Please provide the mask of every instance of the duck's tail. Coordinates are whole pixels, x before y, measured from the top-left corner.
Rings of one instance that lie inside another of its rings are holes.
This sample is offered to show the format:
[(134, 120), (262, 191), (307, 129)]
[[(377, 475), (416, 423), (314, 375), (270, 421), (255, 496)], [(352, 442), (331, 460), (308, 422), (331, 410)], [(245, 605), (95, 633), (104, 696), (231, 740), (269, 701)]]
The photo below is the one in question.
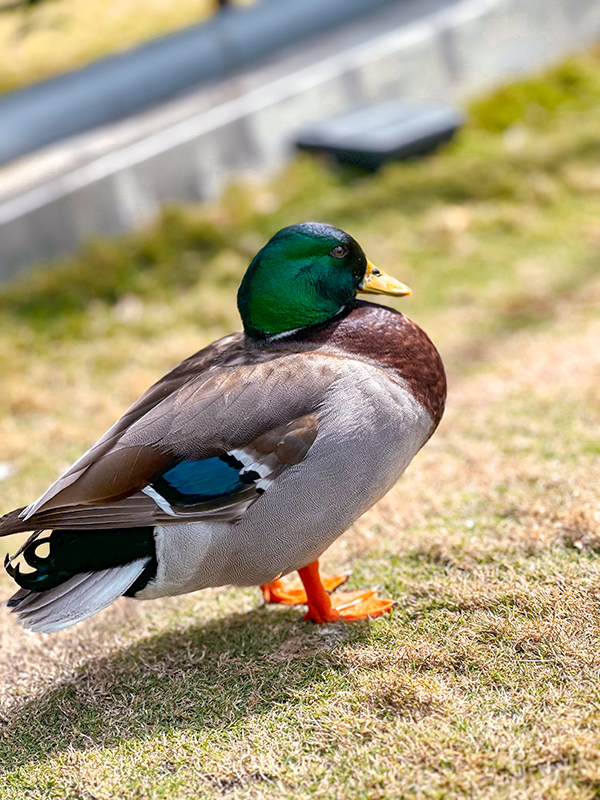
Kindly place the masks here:
[[(21, 588), (8, 600), (8, 605), (17, 615), (24, 626), (32, 631), (48, 633), (57, 631), (86, 619), (109, 605), (122, 595), (133, 594), (144, 586), (155, 572), (155, 553), (152, 527), (116, 531), (53, 531), (48, 538), (40, 538), (40, 531), (33, 535), (15, 556), (6, 558), (5, 567)], [(21, 554), (33, 572), (21, 572), (15, 561)], [(45, 544), (49, 549), (47, 555), (41, 556), (38, 551)]]
[(51, 633), (82, 621), (105, 608), (126, 592), (142, 573), (148, 564), (150, 558), (137, 560), (126, 565), (96, 572), (79, 573), (55, 588), (46, 591), (38, 592), (20, 588), (7, 603), (17, 615), (25, 628), (35, 632)]

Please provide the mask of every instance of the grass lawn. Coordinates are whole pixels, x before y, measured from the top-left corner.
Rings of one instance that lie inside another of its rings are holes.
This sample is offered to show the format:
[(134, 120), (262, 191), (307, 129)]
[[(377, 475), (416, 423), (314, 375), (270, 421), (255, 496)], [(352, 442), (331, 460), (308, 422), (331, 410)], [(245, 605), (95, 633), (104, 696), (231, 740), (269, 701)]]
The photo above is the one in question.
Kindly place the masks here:
[[(147, 40), (196, 23), (209, 16), (217, 6), (217, 0), (146, 0), (142, 3), (138, 0), (40, 0), (35, 6), (18, 8), (13, 0), (0, 0), (0, 94), (81, 66), (108, 54), (137, 45)], [(237, 0), (237, 4), (246, 4), (253, 0)], [(3, 10), (4, 5), (12, 10)]]
[[(0, 460), (11, 475), (0, 482), (0, 513), (30, 501), (117, 418), (131, 401), (170, 366), (224, 332), (239, 328), (234, 293), (251, 254), (282, 225), (310, 218), (334, 223), (356, 235), (373, 261), (411, 286), (414, 295), (396, 304), (429, 331), (447, 363), (450, 382), (448, 409), (440, 429), (395, 488), (328, 551), (323, 564), (331, 569), (353, 569), (352, 588), (377, 583), (398, 602), (390, 615), (370, 622), (318, 627), (302, 622), (302, 610), (262, 606), (258, 590), (221, 589), (145, 603), (124, 600), (77, 627), (49, 636), (26, 634), (6, 611), (0, 613), (0, 799), (319, 798), (326, 800), (505, 798), (590, 800), (600, 793), (600, 63), (593, 53), (474, 103), (471, 122), (454, 144), (429, 160), (391, 166), (377, 177), (328, 173), (312, 160), (298, 160), (270, 187), (233, 187), (220, 204), (169, 212), (151, 229), (116, 242), (93, 242), (80, 256), (6, 287), (0, 297)], [(10, 580), (1, 576), (0, 595), (10, 596)]]

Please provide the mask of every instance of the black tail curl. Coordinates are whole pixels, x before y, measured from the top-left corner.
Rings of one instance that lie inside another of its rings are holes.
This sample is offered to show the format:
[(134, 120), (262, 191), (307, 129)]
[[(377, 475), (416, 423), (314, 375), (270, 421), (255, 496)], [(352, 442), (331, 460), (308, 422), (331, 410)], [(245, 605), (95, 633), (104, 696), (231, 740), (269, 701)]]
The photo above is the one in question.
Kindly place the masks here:
[[(68, 530), (55, 530), (43, 537), (44, 531), (36, 531), (13, 557), (6, 556), (4, 566), (8, 573), (22, 589), (38, 592), (53, 589), (77, 574), (94, 572), (124, 565), (140, 558), (151, 557), (145, 570), (125, 594), (132, 595), (141, 590), (156, 574), (156, 554), (153, 527), (145, 527), (107, 530), (101, 529), (80, 531)], [(15, 561), (21, 554), (33, 572), (23, 572)], [(47, 556), (42, 556), (37, 552), (44, 544), (50, 548)]]

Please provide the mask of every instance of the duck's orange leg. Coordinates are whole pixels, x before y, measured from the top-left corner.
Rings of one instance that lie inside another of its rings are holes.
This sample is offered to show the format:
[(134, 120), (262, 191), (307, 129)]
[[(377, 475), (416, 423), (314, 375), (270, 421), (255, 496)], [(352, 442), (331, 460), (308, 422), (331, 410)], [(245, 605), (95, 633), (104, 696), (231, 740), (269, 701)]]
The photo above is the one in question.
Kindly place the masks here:
[[(267, 584), (261, 585), (263, 596), (266, 603), (280, 603), (290, 605), (295, 605), (308, 604), (307, 596), (303, 583), (298, 577), (292, 580), (284, 581), (278, 579)], [(349, 578), (349, 573), (345, 573), (329, 576), (320, 574), (320, 580), (322, 585), (326, 592), (332, 592)]]
[(318, 560), (298, 571), (306, 593), (308, 609), (305, 619), (319, 623), (323, 623), (343, 619), (349, 621), (378, 616), (391, 609), (394, 601), (377, 597), (378, 592), (376, 588), (364, 591), (344, 592), (330, 597), (323, 585), (319, 574)]

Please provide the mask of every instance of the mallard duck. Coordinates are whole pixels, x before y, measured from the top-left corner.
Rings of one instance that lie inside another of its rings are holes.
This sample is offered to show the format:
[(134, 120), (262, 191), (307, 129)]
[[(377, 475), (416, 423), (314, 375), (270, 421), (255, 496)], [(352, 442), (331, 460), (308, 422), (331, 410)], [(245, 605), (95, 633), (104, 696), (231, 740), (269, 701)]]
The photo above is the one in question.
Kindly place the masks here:
[[(318, 557), (359, 517), (389, 490), (439, 424), (445, 404), (446, 384), (442, 360), (427, 335), (404, 315), (387, 307), (357, 300), (357, 292), (403, 296), (411, 290), (373, 266), (352, 236), (327, 224), (307, 222), (282, 229), (254, 257), (239, 287), (238, 306), (245, 332), (227, 335), (182, 362), (141, 396), (115, 425), (33, 503), (0, 519), (0, 536), (33, 530), (31, 537), (4, 565), (20, 588), (8, 602), (27, 629), (51, 633), (87, 618), (123, 595), (144, 600), (225, 585), (261, 586), (265, 601), (308, 605), (307, 619), (320, 623), (376, 616), (390, 609), (392, 600), (379, 597), (376, 589), (332, 594), (346, 575), (321, 576)], [(293, 571), (300, 573), (295, 582), (280, 580)], [(32, 568), (22, 572), (20, 557)]]

